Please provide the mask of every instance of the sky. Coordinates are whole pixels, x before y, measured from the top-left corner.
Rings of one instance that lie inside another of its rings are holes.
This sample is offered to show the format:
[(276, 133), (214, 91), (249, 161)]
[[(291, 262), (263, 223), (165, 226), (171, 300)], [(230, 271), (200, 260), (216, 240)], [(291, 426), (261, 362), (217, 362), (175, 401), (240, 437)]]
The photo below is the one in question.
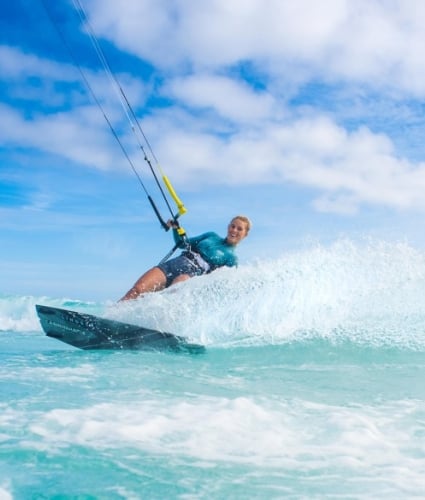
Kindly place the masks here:
[[(425, 3), (421, 0), (210, 0), (17, 0), (3, 4), (0, 18), (0, 293), (96, 300), (118, 299), (146, 269), (156, 264), (173, 246), (172, 238), (160, 226), (146, 196), (151, 195), (165, 220), (170, 214), (140, 148), (141, 144), (156, 172), (165, 173), (188, 211), (180, 220), (190, 237), (211, 230), (224, 236), (229, 219), (239, 213), (250, 217), (254, 228), (238, 249), (241, 266), (264, 259), (275, 259), (309, 245), (327, 245), (339, 239), (405, 242), (416, 248), (425, 249), (425, 115)], [(140, 126), (154, 154), (141, 139), (136, 124)], [(138, 120), (129, 115), (122, 93)], [(106, 72), (101, 57), (107, 60), (111, 73)]]

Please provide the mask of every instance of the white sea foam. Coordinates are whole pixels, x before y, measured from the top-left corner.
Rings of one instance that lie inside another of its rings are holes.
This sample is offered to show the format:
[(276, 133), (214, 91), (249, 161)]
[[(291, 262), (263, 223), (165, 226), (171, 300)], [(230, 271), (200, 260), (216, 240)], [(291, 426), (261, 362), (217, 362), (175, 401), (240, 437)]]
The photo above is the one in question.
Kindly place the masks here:
[(100, 450), (127, 448), (168, 457), (185, 456), (205, 462), (222, 462), (288, 470), (341, 470), (348, 476), (367, 478), (371, 469), (377, 477), (367, 479), (372, 483), (382, 481), (412, 492), (425, 490), (422, 458), (425, 452), (424, 445), (412, 439), (415, 418), (425, 410), (423, 403), (406, 401), (390, 402), (380, 406), (345, 407), (294, 400), (289, 401), (247, 397), (225, 398), (202, 397), (193, 402), (149, 400), (123, 407), (112, 402), (79, 409), (56, 409), (48, 412), (32, 423), (31, 430), (37, 438), (32, 445), (38, 449), (51, 449), (77, 445)]
[(285, 254), (277, 259), (257, 262), (234, 269), (220, 269), (209, 275), (193, 279), (158, 293), (145, 295), (142, 299), (118, 304), (87, 303), (63, 299), (0, 296), (0, 330), (25, 331), (41, 331), (34, 309), (35, 303), (64, 307), (108, 317), (182, 335), (207, 345), (277, 343), (314, 338), (328, 339), (332, 341), (347, 340), (370, 345), (384, 345), (423, 349), (425, 345), (425, 314), (423, 308), (423, 298), (425, 294), (425, 254), (405, 244), (374, 242), (356, 243), (342, 239), (327, 247), (318, 245), (299, 251)]
[(46, 367), (40, 366), (32, 366), (30, 367), (22, 366), (18, 369), (13, 371), (0, 369), (0, 375), (2, 380), (21, 380), (25, 381), (30, 380), (34, 381), (38, 380), (47, 383), (55, 382), (60, 383), (66, 381), (67, 383), (84, 382), (94, 376), (96, 372), (94, 366), (86, 363), (87, 364), (80, 364), (76, 367), (66, 366), (61, 367), (57, 366)]
[(194, 279), (156, 294), (149, 294), (138, 300), (110, 308), (106, 313), (110, 316), (181, 334), (208, 344), (222, 344), (242, 341), (271, 343), (316, 337), (337, 340), (343, 338), (358, 342), (419, 347), (425, 346), (425, 315), (423, 311), (423, 297), (425, 293), (425, 255), (404, 244), (388, 244), (380, 242), (358, 244), (348, 241), (339, 241), (329, 247), (318, 246), (299, 252), (287, 254), (276, 260), (262, 261), (236, 269), (221, 269), (210, 275)]
[[(0, 297), (0, 314), (15, 321), (16, 332), (22, 327), (18, 320), (36, 321), (33, 305), (39, 302), (133, 322), (194, 335), (211, 346), (203, 356), (183, 356), (167, 353), (101, 352), (46, 350), (40, 345), (56, 340), (42, 338), (39, 326), (21, 335), (0, 334), (2, 397), (0, 404), (0, 441), (5, 459), (0, 468), (11, 483), (0, 483), (0, 489), (26, 499), (34, 490), (48, 496), (120, 493), (137, 498), (141, 483), (149, 488), (144, 496), (166, 497), (172, 486), (175, 497), (229, 498), (246, 495), (256, 498), (320, 498), (324, 496), (359, 498), (419, 498), (425, 488), (423, 416), (425, 412), (424, 373), (424, 323), (423, 305), (425, 268), (423, 255), (407, 246), (378, 243), (360, 245), (342, 241), (326, 248), (320, 246), (234, 269), (223, 269), (137, 301), (117, 305), (75, 302), (63, 299)], [(240, 342), (267, 345), (238, 348), (222, 348)], [(33, 350), (24, 350), (29, 336), (34, 335)]]
[(8, 490), (8, 486), (3, 485), (2, 487), (0, 484), (0, 500), (13, 500), (13, 496), (12, 495)]
[(0, 294), (0, 331), (33, 332), (41, 331), (41, 327), (35, 309), (35, 304), (42, 304), (54, 307), (62, 307), (77, 310), (84, 310), (95, 314), (101, 312), (104, 306), (100, 304), (84, 302), (67, 298), (55, 298), (43, 296), (36, 297), (34, 296), (17, 296)]

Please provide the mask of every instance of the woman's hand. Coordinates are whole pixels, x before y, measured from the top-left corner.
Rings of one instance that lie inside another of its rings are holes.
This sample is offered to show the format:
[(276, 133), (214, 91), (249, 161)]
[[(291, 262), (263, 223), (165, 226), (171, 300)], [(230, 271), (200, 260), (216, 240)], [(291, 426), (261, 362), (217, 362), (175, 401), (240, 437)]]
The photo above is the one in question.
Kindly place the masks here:
[(170, 228), (177, 229), (179, 227), (177, 222), (175, 220), (169, 219), (167, 222), (167, 226)]

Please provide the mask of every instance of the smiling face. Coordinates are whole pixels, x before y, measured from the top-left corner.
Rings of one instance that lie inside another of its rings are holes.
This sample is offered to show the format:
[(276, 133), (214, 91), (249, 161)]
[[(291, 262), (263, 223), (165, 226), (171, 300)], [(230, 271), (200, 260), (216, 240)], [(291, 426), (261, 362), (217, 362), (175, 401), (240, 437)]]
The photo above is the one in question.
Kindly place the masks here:
[(237, 245), (241, 240), (247, 236), (249, 229), (249, 224), (245, 221), (236, 217), (232, 220), (228, 226), (228, 229), (226, 238), (226, 242), (231, 245)]

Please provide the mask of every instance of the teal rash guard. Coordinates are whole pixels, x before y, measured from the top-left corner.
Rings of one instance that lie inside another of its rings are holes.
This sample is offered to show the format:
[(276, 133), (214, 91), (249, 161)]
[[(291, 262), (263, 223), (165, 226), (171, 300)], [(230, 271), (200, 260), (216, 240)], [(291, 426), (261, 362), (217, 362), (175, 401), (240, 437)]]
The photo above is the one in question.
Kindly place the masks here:
[[(213, 232), (207, 232), (198, 236), (190, 238), (186, 240), (190, 247), (190, 251), (198, 254), (211, 266), (211, 270), (224, 266), (231, 267), (238, 265), (238, 259), (234, 252), (236, 247), (227, 243), (225, 239)], [(176, 244), (181, 248), (185, 248), (185, 245), (178, 233), (174, 229), (173, 234)]]

